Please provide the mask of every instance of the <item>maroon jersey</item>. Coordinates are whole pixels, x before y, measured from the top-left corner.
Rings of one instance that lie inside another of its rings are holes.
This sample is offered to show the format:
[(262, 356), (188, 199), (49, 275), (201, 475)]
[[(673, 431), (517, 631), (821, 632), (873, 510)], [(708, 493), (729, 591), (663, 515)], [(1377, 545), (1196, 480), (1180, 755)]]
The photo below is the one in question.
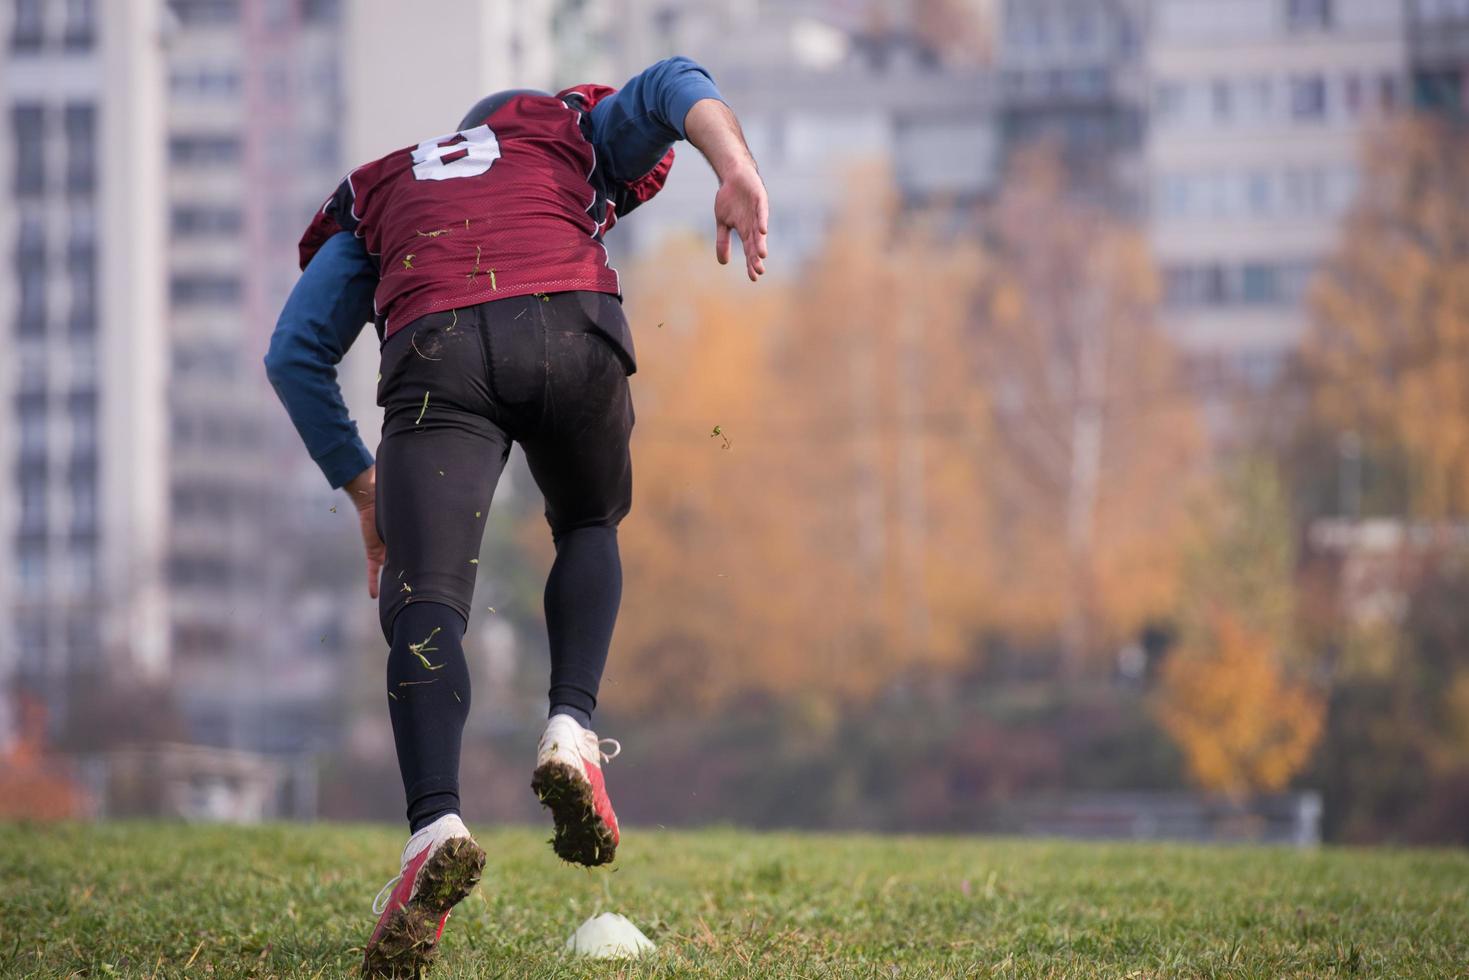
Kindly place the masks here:
[(554, 96), (518, 92), (487, 115), (479, 125), (398, 150), (352, 171), (314, 217), (299, 245), (302, 270), (328, 237), (345, 230), (361, 238), (380, 271), (374, 304), (386, 336), (426, 314), (519, 295), (581, 290), (620, 295), (619, 276), (610, 266), (602, 237), (618, 218), (661, 190), (674, 158), (671, 148), (649, 173), (630, 183), (618, 182), (599, 167), (589, 119), (592, 106), (615, 91), (605, 86), (581, 85)]

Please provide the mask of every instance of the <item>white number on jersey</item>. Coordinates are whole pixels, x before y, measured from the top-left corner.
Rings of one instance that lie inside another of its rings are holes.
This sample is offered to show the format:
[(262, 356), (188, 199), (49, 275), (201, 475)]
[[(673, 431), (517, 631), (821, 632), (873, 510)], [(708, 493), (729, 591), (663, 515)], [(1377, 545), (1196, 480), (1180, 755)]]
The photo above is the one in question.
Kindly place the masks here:
[[(481, 125), (474, 128), (424, 141), (412, 153), (413, 171), (417, 180), (440, 180), (474, 176), (485, 173), (500, 156), (499, 144), (495, 135), (488, 125)], [(464, 153), (445, 163), (444, 157)]]

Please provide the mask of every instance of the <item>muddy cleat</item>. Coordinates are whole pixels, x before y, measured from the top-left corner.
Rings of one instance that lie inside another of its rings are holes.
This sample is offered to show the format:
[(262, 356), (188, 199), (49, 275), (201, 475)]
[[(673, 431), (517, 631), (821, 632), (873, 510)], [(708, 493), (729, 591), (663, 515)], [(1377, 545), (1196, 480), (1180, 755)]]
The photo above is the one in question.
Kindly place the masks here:
[[(617, 820), (606, 791), (600, 765), (620, 754), (620, 745), (613, 739), (599, 740), (594, 732), (585, 729), (567, 715), (556, 715), (551, 718), (540, 741), (532, 787), (541, 803), (552, 811), (555, 828), (552, 844), (556, 854), (564, 860), (588, 866), (607, 864), (613, 862), (619, 839)], [(610, 746), (610, 752), (602, 752), (603, 744)]]
[(386, 884), (373, 903), (373, 911), (380, 916), (366, 948), (362, 973), (367, 978), (418, 978), (433, 961), (451, 908), (467, 896), (480, 880), (486, 856), (457, 815), (449, 814), (416, 832), (404, 848), (399, 876)]

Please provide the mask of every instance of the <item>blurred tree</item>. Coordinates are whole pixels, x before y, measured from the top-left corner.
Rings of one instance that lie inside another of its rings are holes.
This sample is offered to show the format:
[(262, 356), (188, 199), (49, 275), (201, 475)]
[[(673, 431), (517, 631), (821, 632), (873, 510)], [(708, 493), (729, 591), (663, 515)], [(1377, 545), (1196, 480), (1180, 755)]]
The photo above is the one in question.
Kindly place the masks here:
[(1315, 410), (1321, 421), (1340, 431), (1360, 433), (1369, 453), (1382, 457), (1407, 454), (1410, 516), (1433, 518), (1469, 515), (1469, 209), (1463, 205), (1469, 198), (1469, 132), (1440, 120), (1412, 119), (1393, 124), (1368, 142), (1363, 186), (1334, 254), (1310, 293), (1314, 324), (1305, 346), (1305, 363), (1317, 387)]
[(1042, 150), (1022, 153), (985, 223), (988, 238), (979, 309), (982, 375), (995, 420), (996, 444), (991, 466), (1005, 601), (1021, 628), (1052, 634), (1060, 624), (1066, 668), (1074, 676), (1090, 657), (1106, 651), (1176, 604), (1180, 549), (1190, 527), (1186, 501), (1202, 474), (1203, 443), (1190, 400), (1178, 397), (1178, 369), (1172, 349), (1155, 325), (1159, 291), (1155, 267), (1143, 237), (1101, 209), (1068, 195), (1063, 168), (1053, 153)]
[(1469, 583), (1453, 524), (1469, 515), (1469, 208), (1468, 131), (1438, 119), (1396, 120), (1366, 143), (1364, 180), (1337, 247), (1311, 291), (1312, 326), (1305, 345), (1304, 365), (1315, 390), (1306, 429), (1323, 459), (1299, 466), (1298, 493), (1315, 513), (1390, 515), (1412, 529), (1391, 561), (1402, 571), (1403, 612), (1379, 623), (1355, 622), (1338, 583), (1318, 606), (1316, 631), (1327, 643), (1333, 691), (1317, 776), (1326, 790), (1328, 834), (1343, 840), (1464, 840), (1469, 824), (1469, 751), (1462, 725), (1469, 688), (1469, 663), (1465, 659), (1469, 612), (1463, 598)]
[(979, 256), (975, 246), (901, 214), (884, 175), (868, 175), (851, 196), (867, 203), (845, 214), (799, 286), (783, 291), (772, 281), (753, 291), (707, 261), (704, 248), (668, 250), (643, 270), (634, 308), (641, 335), (636, 450), (638, 500), (622, 535), (628, 587), (607, 686), (618, 705), (683, 709), (749, 692), (816, 691), (827, 697), (868, 696), (890, 677), (917, 664), (955, 663), (993, 607), (983, 480), (986, 419), (968, 335)]
[(1429, 555), (1408, 592), (1405, 615), (1382, 629), (1343, 628), (1345, 653), (1335, 658), (1334, 688), (1318, 777), (1326, 790), (1327, 828), (1333, 838), (1356, 842), (1397, 841), (1419, 843), (1450, 841), (1469, 844), (1469, 659), (1469, 609), (1463, 598), (1469, 591), (1469, 564), (1462, 553)]
[(78, 818), (84, 815), (87, 802), (82, 786), (74, 777), (69, 760), (47, 753), (45, 708), (40, 699), (18, 693), (16, 700), (18, 719), (17, 732), (9, 744), (0, 746), (0, 819), (49, 821)]
[(1227, 612), (1219, 611), (1198, 631), (1199, 645), (1183, 649), (1165, 664), (1159, 715), (1162, 724), (1184, 753), (1191, 775), (1203, 788), (1236, 796), (1283, 789), (1305, 765), (1319, 738), (1324, 711), (1321, 703), (1309, 687), (1289, 679), (1282, 669), (1280, 654), (1265, 635), (1250, 630)]
[(619, 704), (653, 704), (675, 683), (685, 698), (724, 700), (739, 692), (820, 690), (833, 697), (868, 696), (893, 676), (915, 667), (953, 665), (970, 656), (984, 631), (1050, 638), (1065, 626), (1075, 667), (1173, 607), (1189, 515), (1183, 503), (1197, 477), (1202, 444), (1188, 402), (1172, 396), (1174, 357), (1153, 324), (1157, 280), (1142, 240), (1102, 212), (1065, 198), (1061, 169), (1047, 157), (1030, 157), (984, 224), (985, 240), (900, 207), (886, 173), (858, 174), (846, 199), (864, 203), (843, 213), (797, 287), (748, 289), (708, 262), (702, 248), (670, 248), (642, 269), (632, 308), (642, 336), (635, 449), (639, 496), (623, 537), (628, 591), (609, 683)]
[(1188, 559), (1180, 614), (1181, 642), (1165, 664), (1156, 704), (1159, 721), (1183, 752), (1190, 774), (1203, 788), (1236, 796), (1282, 789), (1306, 766), (1320, 736), (1325, 708), (1317, 691), (1298, 677), (1304, 666), (1296, 623), (1294, 531), (1284, 489), (1272, 465), (1249, 459), (1237, 465), (1215, 491), (1199, 499), (1207, 530)]

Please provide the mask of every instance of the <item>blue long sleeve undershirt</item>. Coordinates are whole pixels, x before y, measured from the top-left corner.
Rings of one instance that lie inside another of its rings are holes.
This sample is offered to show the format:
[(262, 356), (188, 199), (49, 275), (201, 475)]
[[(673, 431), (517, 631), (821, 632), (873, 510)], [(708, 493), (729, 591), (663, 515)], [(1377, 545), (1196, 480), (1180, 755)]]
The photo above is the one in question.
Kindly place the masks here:
[[(307, 265), (281, 312), (264, 361), (266, 373), (309, 452), (333, 488), (341, 487), (374, 463), (350, 416), (338, 385), (336, 367), (373, 315), (373, 295), (379, 278), (362, 242), (345, 231), (330, 238)], [(675, 141), (685, 138), (684, 120), (693, 105), (705, 98), (723, 100), (707, 71), (688, 58), (663, 60), (628, 81), (618, 92), (597, 102), (590, 115), (594, 146), (609, 178), (624, 182), (636, 181), (654, 168)]]

